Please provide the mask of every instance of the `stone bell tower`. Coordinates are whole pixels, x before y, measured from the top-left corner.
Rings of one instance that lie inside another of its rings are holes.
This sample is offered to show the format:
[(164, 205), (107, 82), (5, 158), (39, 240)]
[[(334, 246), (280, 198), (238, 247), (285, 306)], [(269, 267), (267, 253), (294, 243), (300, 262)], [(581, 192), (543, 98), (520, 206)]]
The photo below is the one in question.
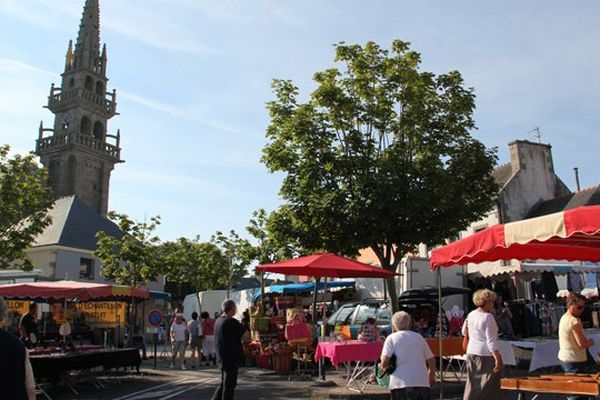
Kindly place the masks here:
[(84, 202), (95, 209), (103, 216), (107, 214), (108, 206), (110, 174), (116, 163), (122, 162), (120, 155), (120, 131), (113, 135), (107, 133), (107, 121), (116, 114), (116, 91), (107, 92), (107, 53), (105, 44), (100, 51), (99, 0), (86, 0), (75, 48), (71, 40), (67, 48), (65, 67), (62, 77), (61, 88), (51, 84), (47, 107), (55, 116), (53, 128), (46, 128), (40, 122), (39, 135), (36, 144), (36, 152), (42, 163), (49, 171), (49, 184), (53, 190), (56, 198), (73, 195), (77, 195)]

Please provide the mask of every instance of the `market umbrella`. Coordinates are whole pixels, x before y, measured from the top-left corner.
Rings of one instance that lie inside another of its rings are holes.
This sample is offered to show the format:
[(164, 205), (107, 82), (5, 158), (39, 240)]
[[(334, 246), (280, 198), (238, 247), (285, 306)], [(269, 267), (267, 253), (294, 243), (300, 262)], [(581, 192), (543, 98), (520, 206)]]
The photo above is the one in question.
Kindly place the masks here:
[(349, 278), (353, 277), (374, 278), (384, 278), (397, 275), (394, 272), (385, 270), (381, 267), (377, 267), (330, 253), (318, 253), (312, 255), (270, 264), (261, 265), (256, 268), (257, 271), (278, 273), (286, 275), (296, 275), (318, 277), (326, 277)]
[(600, 262), (600, 206), (584, 206), (535, 218), (493, 226), (473, 235), (433, 250), (431, 256), (431, 268), (444, 267), (491, 261), (517, 259), (524, 260), (534, 260), (538, 259)]
[[(276, 263), (262, 265), (257, 267), (255, 271), (266, 272), (272, 272), (287, 275), (292, 275), (309, 276), (317, 278), (325, 277), (348, 278), (354, 277), (373, 278), (384, 278), (397, 275), (394, 272), (385, 270), (381, 267), (377, 267), (354, 260), (336, 255), (332, 253), (318, 253), (312, 255), (284, 261)], [(313, 316), (316, 322), (317, 283), (315, 283), (315, 294), (313, 300)]]
[(23, 283), (4, 285), (0, 286), (0, 296), (8, 298), (14, 298), (36, 300), (77, 300), (81, 301), (98, 300), (111, 300), (135, 298), (140, 300), (149, 298), (150, 294), (148, 290), (119, 285), (90, 283), (71, 281), (57, 281), (55, 282), (39, 282)]
[[(374, 278), (384, 278), (397, 275), (394, 272), (385, 270), (381, 267), (377, 267), (354, 260), (336, 255), (332, 253), (318, 253), (312, 255), (270, 264), (261, 265), (256, 268), (257, 271), (278, 273), (286, 275), (292, 275), (309, 276), (317, 278), (326, 277), (349, 278), (353, 277)], [(316, 302), (317, 298), (316, 293), (317, 287), (315, 283), (315, 291), (313, 309), (313, 315), (316, 319)]]
[[(440, 267), (449, 267), (455, 265), (462, 265), (492, 261), (516, 259), (525, 260), (553, 260), (586, 261), (596, 262), (600, 261), (600, 206), (585, 206), (534, 218), (503, 224), (495, 225), (473, 235), (433, 250), (430, 257), (431, 268), (438, 271), (438, 287), (441, 287), (441, 278)], [(442, 342), (440, 334), (440, 354)]]

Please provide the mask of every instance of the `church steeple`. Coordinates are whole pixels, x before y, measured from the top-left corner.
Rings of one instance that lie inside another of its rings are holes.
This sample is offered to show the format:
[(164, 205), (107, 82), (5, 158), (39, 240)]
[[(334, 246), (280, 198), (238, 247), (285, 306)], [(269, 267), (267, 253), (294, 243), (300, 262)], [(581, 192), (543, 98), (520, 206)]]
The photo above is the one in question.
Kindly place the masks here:
[(75, 48), (74, 69), (85, 68), (99, 73), (101, 68), (100, 61), (100, 31), (99, 4), (98, 0), (86, 0), (82, 16)]
[(116, 90), (107, 91), (107, 52), (105, 44), (100, 52), (100, 33), (99, 4), (98, 0), (86, 0), (76, 42), (70, 41), (67, 50), (61, 87), (51, 85), (47, 108), (55, 115), (53, 128), (46, 128), (40, 124), (36, 150), (43, 165), (49, 169), (49, 183), (56, 197), (77, 195), (86, 203), (104, 215), (107, 213), (110, 175), (116, 163), (122, 162), (120, 155), (120, 131), (116, 134), (109, 134), (107, 128), (108, 121), (116, 114)]

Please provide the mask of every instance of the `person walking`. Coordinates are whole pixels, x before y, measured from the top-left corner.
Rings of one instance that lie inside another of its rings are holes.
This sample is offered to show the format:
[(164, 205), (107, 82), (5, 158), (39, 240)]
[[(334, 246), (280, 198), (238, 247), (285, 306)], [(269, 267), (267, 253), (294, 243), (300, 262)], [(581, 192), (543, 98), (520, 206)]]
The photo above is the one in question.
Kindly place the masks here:
[(176, 359), (179, 357), (181, 364), (181, 369), (184, 370), (186, 369), (185, 364), (185, 352), (188, 333), (187, 325), (183, 321), (183, 316), (181, 313), (177, 313), (170, 329), (170, 335), (172, 346), (172, 357), (170, 365), (170, 368), (175, 368), (176, 364)]
[(237, 384), (238, 367), (242, 364), (244, 357), (242, 345), (242, 336), (248, 331), (234, 316), (237, 311), (237, 306), (233, 300), (227, 299), (222, 303), (222, 314), (217, 320), (215, 324), (215, 336), (217, 359), (218, 364), (221, 370), (221, 380), (220, 384), (212, 396), (212, 400), (233, 400), (235, 388)]
[(201, 358), (201, 349), (202, 335), (203, 333), (200, 324), (198, 320), (198, 313), (194, 311), (191, 315), (192, 320), (188, 322), (189, 342), (191, 353), (191, 368), (195, 369), (197, 365), (196, 356), (198, 357), (198, 364), (200, 364)]
[(19, 325), (19, 330), (21, 339), (27, 348), (31, 349), (36, 347), (38, 343), (39, 337), (39, 331), (37, 325), (37, 304), (32, 302), (29, 306), (28, 312), (23, 315), (20, 320)]
[(1, 398), (16, 400), (36, 400), (34, 378), (27, 350), (23, 342), (13, 335), (3, 329), (6, 318), (8, 314), (8, 308), (6, 303), (2, 297), (0, 297), (0, 378)]
[(462, 328), (463, 335), (469, 338), (466, 353), (466, 360), (467, 380), (464, 393), (463, 400), (485, 400), (501, 398), (500, 380), (503, 364), (498, 345), (498, 328), (494, 313), (496, 295), (492, 290), (485, 289), (476, 291), (473, 295), (473, 302), (477, 308), (469, 313)]
[(204, 336), (202, 344), (202, 356), (206, 361), (207, 367), (212, 360), (213, 365), (216, 365), (216, 359), (215, 338), (214, 334), (215, 330), (215, 319), (211, 318), (209, 312), (202, 312), (201, 315), (202, 320), (201, 327)]
[(394, 313), (392, 317), (392, 325), (393, 333), (386, 338), (381, 355), (381, 367), (383, 371), (389, 367), (392, 356), (396, 356), (396, 363), (394, 371), (390, 374), (389, 387), (391, 391), (390, 400), (430, 400), (430, 388), (435, 382), (435, 359), (426, 341), (419, 333), (412, 331), (412, 317), (404, 311)]
[[(593, 339), (587, 338), (584, 332), (580, 317), (584, 310), (586, 298), (580, 294), (572, 293), (568, 296), (566, 304), (567, 310), (560, 319), (559, 326), (559, 347), (558, 358), (565, 373), (584, 373), (588, 370), (587, 355), (587, 349), (593, 346), (595, 343)], [(584, 396), (568, 396), (568, 400), (583, 400), (589, 398)]]

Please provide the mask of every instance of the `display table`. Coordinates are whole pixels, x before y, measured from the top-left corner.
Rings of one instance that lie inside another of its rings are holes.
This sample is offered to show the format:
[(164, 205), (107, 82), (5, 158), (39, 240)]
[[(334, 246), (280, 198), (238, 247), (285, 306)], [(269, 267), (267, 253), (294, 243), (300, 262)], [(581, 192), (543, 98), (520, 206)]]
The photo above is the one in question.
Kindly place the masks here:
[[(348, 372), (348, 376), (346, 388), (350, 390), (362, 392), (367, 383), (374, 377), (375, 371), (375, 364), (380, 358), (383, 347), (383, 342), (375, 342), (369, 343), (357, 340), (352, 340), (343, 342), (322, 342), (318, 343), (315, 355), (315, 361), (319, 361), (324, 357), (329, 358), (334, 366), (338, 367), (340, 364), (344, 366)], [(354, 368), (350, 363), (355, 362)]]
[(57, 382), (64, 374), (74, 371), (83, 371), (101, 367), (105, 370), (117, 368), (134, 367), (139, 370), (141, 359), (138, 349), (132, 348), (128, 349), (104, 350), (93, 350), (81, 352), (49, 353), (29, 356), (36, 381), (45, 380), (52, 382)]
[[(541, 368), (560, 366), (560, 362), (558, 358), (559, 347), (559, 343), (558, 339), (548, 338), (530, 338), (522, 340), (505, 342), (501, 341), (499, 343), (510, 343), (510, 345), (532, 351), (529, 373)], [(593, 339), (596, 344), (589, 349), (590, 356), (598, 363), (598, 355), (600, 352), (600, 331), (596, 330), (586, 330), (586, 336)], [(515, 359), (514, 349), (512, 355), (507, 356)], [(503, 359), (507, 357), (503, 354)]]
[(579, 374), (567, 375), (569, 374), (557, 374), (555, 375), (544, 375), (537, 377), (511, 378), (501, 379), (501, 388), (505, 390), (516, 391), (518, 395), (517, 400), (523, 400), (526, 393), (535, 393), (532, 399), (536, 399), (542, 394), (569, 395), (592, 396), (596, 396), (600, 395), (600, 387), (597, 375)]

